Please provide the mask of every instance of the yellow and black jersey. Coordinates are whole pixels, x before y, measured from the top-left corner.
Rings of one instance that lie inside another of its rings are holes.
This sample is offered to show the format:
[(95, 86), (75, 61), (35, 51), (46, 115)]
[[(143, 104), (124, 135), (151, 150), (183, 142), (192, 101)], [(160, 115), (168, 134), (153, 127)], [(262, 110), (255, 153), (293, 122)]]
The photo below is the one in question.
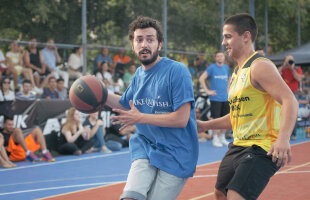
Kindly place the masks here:
[(269, 151), (273, 142), (277, 139), (281, 121), (281, 105), (273, 99), (273, 97), (268, 94), (257, 89), (251, 84), (251, 80), (250, 71), (252, 63), (256, 60), (261, 59), (268, 59), (261, 55), (255, 52), (241, 67), (237, 66), (232, 75), (228, 97), (230, 108), (230, 118), (232, 126), (234, 141), (234, 145), (241, 146), (248, 146), (257, 145), (263, 148), (264, 150)]

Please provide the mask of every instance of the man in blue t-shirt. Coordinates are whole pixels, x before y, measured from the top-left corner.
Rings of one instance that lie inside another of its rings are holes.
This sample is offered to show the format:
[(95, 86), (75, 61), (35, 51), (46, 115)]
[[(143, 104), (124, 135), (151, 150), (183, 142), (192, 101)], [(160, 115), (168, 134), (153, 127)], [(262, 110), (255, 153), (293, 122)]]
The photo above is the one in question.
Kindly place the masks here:
[[(204, 90), (209, 96), (211, 104), (211, 116), (213, 119), (218, 118), (224, 116), (229, 113), (228, 94), (228, 85), (230, 77), (230, 73), (228, 65), (224, 64), (225, 59), (225, 55), (222, 51), (218, 51), (215, 55), (215, 63), (212, 63), (203, 73), (200, 77), (199, 81)], [(225, 130), (213, 130), (213, 146), (217, 147), (221, 147), (229, 144), (225, 137)], [(208, 78), (210, 81), (210, 90), (207, 86), (205, 80)]]
[(98, 70), (99, 70), (102, 63), (103, 62), (104, 62), (108, 63), (109, 67), (112, 63), (112, 60), (110, 56), (109, 57), (109, 52), (108, 48), (102, 48), (101, 54), (100, 52), (96, 57), (94, 61), (94, 64), (93, 73), (96, 74)]
[(69, 74), (65, 71), (58, 69), (56, 65), (62, 62), (62, 60), (58, 52), (58, 48), (55, 46), (54, 41), (53, 39), (49, 39), (47, 42), (47, 46), (43, 49), (41, 51), (43, 58), (47, 68), (46, 70), (53, 74), (53, 76), (57, 79), (61, 77), (64, 79), (64, 84), (66, 88), (68, 88), (69, 80)]
[(162, 29), (158, 21), (147, 17), (139, 17), (129, 25), (129, 38), (131, 42), (133, 51), (142, 64), (137, 70), (133, 77), (130, 85), (122, 96), (109, 93), (106, 104), (114, 109), (119, 115), (111, 117), (113, 124), (122, 124), (121, 130), (132, 125), (136, 125), (137, 133), (131, 137), (129, 147), (131, 154), (132, 164), (121, 199), (176, 199), (183, 187), (189, 177), (193, 176), (195, 171), (198, 157), (198, 142), (194, 103), (194, 99), (191, 75), (184, 64), (159, 56), (160, 51), (164, 41)]

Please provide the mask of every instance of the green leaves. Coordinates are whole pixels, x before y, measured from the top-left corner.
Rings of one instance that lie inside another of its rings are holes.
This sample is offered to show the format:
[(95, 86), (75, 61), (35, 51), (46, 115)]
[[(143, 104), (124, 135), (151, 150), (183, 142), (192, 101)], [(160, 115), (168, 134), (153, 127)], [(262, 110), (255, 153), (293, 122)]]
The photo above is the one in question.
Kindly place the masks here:
[[(21, 0), (17, 1), (7, 0), (2, 0), (0, 3), (0, 38), (27, 40), (34, 36), (43, 42), (50, 38), (54, 38), (57, 43), (81, 43), (81, 8), (82, 0)], [(208, 0), (167, 0), (168, 49), (183, 51), (190, 51), (214, 53), (221, 46), (220, 35), (221, 26), (220, 21), (220, 1)], [(128, 27), (129, 23), (135, 18), (140, 15), (146, 15), (157, 19), (162, 22), (163, 0), (144, 1), (140, 0), (87, 0), (87, 14), (88, 42), (113, 46), (121, 46), (130, 47), (127, 37)], [(310, 19), (309, 15), (310, 7), (310, 0), (268, 0), (269, 32), (269, 44), (273, 49), (273, 53), (279, 52), (297, 46), (297, 6), (300, 2), (301, 28), (301, 44), (306, 43), (310, 37)], [(259, 33), (256, 45), (264, 47), (264, 0), (255, 1), (255, 16), (259, 29)], [(225, 17), (242, 12), (249, 12), (249, 0), (225, 0)]]

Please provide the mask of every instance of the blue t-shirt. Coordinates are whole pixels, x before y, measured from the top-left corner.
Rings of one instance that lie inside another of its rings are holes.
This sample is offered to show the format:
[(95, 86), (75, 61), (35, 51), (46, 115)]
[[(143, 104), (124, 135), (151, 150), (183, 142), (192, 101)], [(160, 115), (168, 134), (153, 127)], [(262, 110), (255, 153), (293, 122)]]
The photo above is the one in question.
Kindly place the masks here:
[(228, 85), (228, 80), (230, 76), (230, 74), (229, 67), (225, 64), (221, 65), (223, 66), (219, 66), (215, 63), (212, 63), (211, 65), (207, 67), (206, 72), (208, 73), (208, 77), (210, 81), (210, 90), (214, 90), (216, 91), (216, 95), (214, 96), (209, 96), (210, 100), (213, 101), (224, 102), (228, 100), (228, 95), (227, 91)]
[(54, 50), (50, 50), (46, 48), (45, 48), (41, 51), (42, 53), (42, 55), (45, 63), (48, 67), (54, 69), (55, 71), (56, 67), (57, 59), (56, 54)]
[(110, 56), (108, 55), (104, 57), (103, 57), (101, 53), (97, 55), (94, 61), (94, 74), (97, 70), (97, 63), (102, 63), (104, 61), (108, 63), (110, 65), (112, 62), (112, 60)]
[(59, 97), (58, 92), (56, 90), (53, 92), (51, 92), (49, 88), (45, 88), (43, 89), (43, 93), (41, 97), (41, 98), (45, 98), (50, 97), (52, 99), (58, 99)]
[(187, 102), (191, 102), (191, 109), (188, 123), (185, 128), (172, 128), (162, 127), (146, 124), (136, 124), (137, 133), (132, 136), (130, 140), (130, 149), (132, 161), (139, 159), (145, 158), (149, 159), (152, 165), (166, 172), (179, 177), (185, 178), (193, 176), (195, 171), (198, 157), (198, 142), (194, 102), (194, 96), (191, 76), (184, 64), (163, 57), (158, 63), (148, 70), (144, 71), (141, 65), (138, 69), (134, 76), (130, 85), (120, 99), (120, 103), (125, 107), (130, 109), (129, 102), (131, 99), (137, 109), (142, 113), (157, 114), (169, 113), (174, 112)]

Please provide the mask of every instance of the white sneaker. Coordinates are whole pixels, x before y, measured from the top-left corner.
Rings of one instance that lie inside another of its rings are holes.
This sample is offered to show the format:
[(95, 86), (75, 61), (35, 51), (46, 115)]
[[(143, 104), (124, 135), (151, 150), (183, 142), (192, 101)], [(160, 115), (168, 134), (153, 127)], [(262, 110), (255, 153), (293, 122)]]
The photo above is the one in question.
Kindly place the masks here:
[(222, 147), (223, 145), (220, 141), (218, 137), (219, 136), (215, 134), (214, 133), (212, 142), (213, 146), (218, 147)]
[(226, 140), (225, 135), (226, 134), (221, 134), (219, 139), (222, 144), (228, 146), (229, 142)]
[(99, 151), (102, 153), (112, 153), (112, 152), (109, 148), (105, 147), (106, 148), (103, 148)]

